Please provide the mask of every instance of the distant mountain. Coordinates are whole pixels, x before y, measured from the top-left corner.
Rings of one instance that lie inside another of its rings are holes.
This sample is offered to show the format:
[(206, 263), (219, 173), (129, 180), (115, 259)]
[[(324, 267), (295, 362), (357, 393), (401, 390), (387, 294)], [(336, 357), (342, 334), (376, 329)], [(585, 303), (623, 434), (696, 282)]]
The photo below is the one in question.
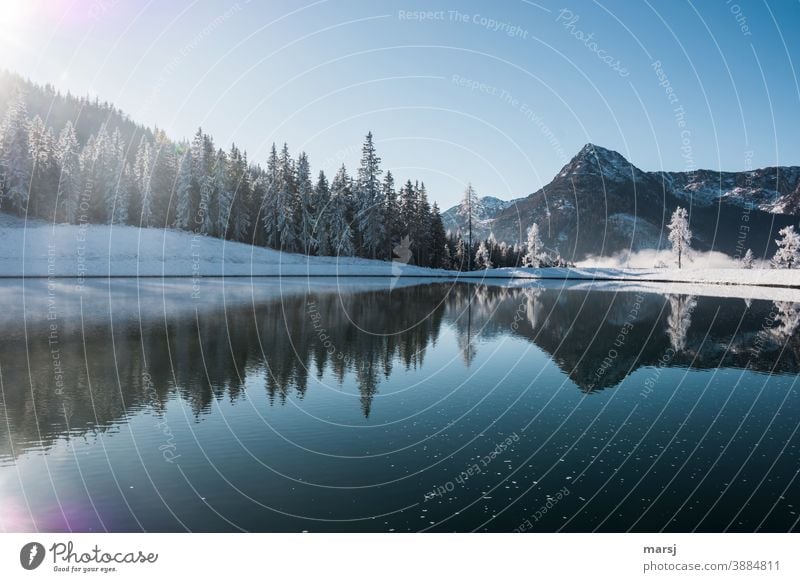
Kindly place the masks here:
[(666, 225), (678, 204), (689, 209), (695, 249), (720, 251), (731, 255), (742, 254), (750, 247), (757, 256), (774, 252), (777, 230), (788, 224), (796, 224), (800, 211), (800, 167), (774, 167), (742, 172), (720, 172), (705, 170), (690, 172), (645, 172), (634, 166), (619, 153), (588, 143), (545, 187), (500, 209), (481, 225), (484, 231), (492, 231), (497, 239), (512, 243), (524, 241), (529, 224), (538, 223), (546, 246), (572, 260), (581, 260), (589, 256), (608, 256), (621, 251), (668, 248)]

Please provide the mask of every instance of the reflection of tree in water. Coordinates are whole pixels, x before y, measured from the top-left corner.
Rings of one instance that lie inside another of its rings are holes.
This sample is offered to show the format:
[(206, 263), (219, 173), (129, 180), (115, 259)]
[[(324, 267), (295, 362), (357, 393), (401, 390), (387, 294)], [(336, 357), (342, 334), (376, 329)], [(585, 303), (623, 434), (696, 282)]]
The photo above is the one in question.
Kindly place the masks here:
[[(429, 344), (434, 346), (446, 321), (467, 366), (475, 360), (477, 343), (511, 335), (536, 344), (581, 390), (592, 391), (615, 386), (640, 366), (656, 365), (670, 346), (677, 352), (668, 365), (692, 365), (699, 368), (748, 366), (756, 370), (796, 373), (800, 367), (800, 304), (776, 303), (770, 318), (771, 303), (756, 300), (746, 309), (741, 300), (646, 294), (629, 333), (619, 342), (620, 332), (636, 303), (635, 294), (563, 289), (518, 288), (442, 283), (401, 288), (389, 291), (299, 294), (224, 310), (215, 305), (199, 308), (198, 313), (143, 322), (115, 318), (113, 339), (106, 320), (87, 326), (83, 336), (79, 317), (59, 320), (59, 349), (64, 371), (63, 395), (55, 392), (51, 348), (47, 341), (47, 321), (29, 322), (27, 350), (22, 325), (0, 337), (0, 358), (4, 403), (0, 400), (0, 418), (6, 418), (16, 443), (48, 442), (65, 435), (105, 430), (132, 412), (145, 407), (159, 416), (176, 393), (200, 417), (217, 399), (238, 399), (246, 384), (265, 387), (271, 403), (281, 404), (291, 397), (304, 398), (311, 378), (329, 378), (358, 387), (362, 413), (368, 417), (381, 382), (399, 368), (423, 368)], [(9, 431), (0, 431), (0, 454), (10, 454)], [(750, 348), (759, 337), (764, 346), (755, 351)], [(597, 374), (605, 358), (610, 365)], [(609, 359), (610, 347), (617, 353)]]
[(261, 322), (260, 335), (264, 348), (267, 388), (271, 401), (284, 401), (293, 390), (302, 398), (307, 386), (309, 368), (314, 369), (321, 380), (329, 367), (339, 382), (343, 383), (348, 373), (353, 373), (359, 389), (362, 410), (367, 417), (382, 376), (389, 377), (396, 361), (408, 369), (423, 366), (427, 345), (438, 338), (443, 314), (444, 291), (436, 286), (419, 286), (395, 290), (390, 293), (380, 292), (288, 298), (263, 307), (257, 314)]
[[(10, 432), (17, 443), (51, 442), (58, 437), (104, 431), (129, 414), (145, 407), (162, 416), (168, 400), (177, 393), (198, 417), (220, 399), (235, 400), (243, 393), (245, 382), (262, 378), (271, 402), (284, 402), (291, 393), (302, 399), (307, 390), (310, 372), (323, 379), (327, 369), (342, 384), (350, 374), (359, 391), (362, 411), (368, 416), (382, 376), (388, 377), (397, 365), (412, 369), (423, 366), (427, 346), (439, 337), (447, 289), (437, 285), (402, 288), (389, 293), (377, 292), (288, 296), (253, 306), (199, 309), (196, 320), (193, 314), (141, 322), (114, 318), (113, 335), (107, 321), (85, 326), (83, 335), (79, 316), (59, 319), (59, 346), (63, 377), (63, 393), (59, 393), (54, 378), (51, 350), (47, 340), (49, 322), (28, 322), (28, 348), (13, 329), (0, 339), (0, 367), (3, 383), (0, 417), (8, 419), (9, 428), (0, 432), (0, 455), (11, 455)], [(329, 343), (322, 341), (309, 316), (309, 301), (316, 301)]]
[(774, 302), (774, 309), (775, 317), (774, 324), (770, 330), (772, 335), (777, 341), (781, 342), (785, 341), (796, 333), (800, 324), (800, 304), (786, 301), (778, 302)]
[(543, 289), (540, 287), (522, 289), (522, 291), (525, 298), (525, 311), (527, 320), (532, 329), (536, 329), (542, 323), (544, 314), (543, 311), (543, 304), (536, 299), (543, 293)]
[(676, 352), (681, 352), (685, 350), (686, 346), (688, 331), (691, 324), (691, 317), (693, 311), (697, 305), (697, 298), (689, 295), (668, 295), (670, 310), (667, 321), (667, 331), (672, 349)]

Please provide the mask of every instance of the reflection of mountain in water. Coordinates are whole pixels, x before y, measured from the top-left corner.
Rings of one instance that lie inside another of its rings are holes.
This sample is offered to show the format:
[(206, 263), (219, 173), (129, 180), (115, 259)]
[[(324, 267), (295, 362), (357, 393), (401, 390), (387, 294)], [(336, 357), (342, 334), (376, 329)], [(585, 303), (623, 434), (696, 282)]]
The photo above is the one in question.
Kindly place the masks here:
[(747, 367), (757, 371), (797, 372), (800, 367), (800, 305), (704, 297), (535, 288), (518, 289), (437, 283), (384, 291), (297, 293), (246, 305), (198, 307), (197, 315), (170, 315), (150, 321), (115, 317), (112, 328), (108, 321), (96, 320), (82, 326), (78, 316), (59, 319), (58, 357), (63, 369), (63, 387), (56, 386), (52, 344), (48, 342), (48, 320), (28, 317), (27, 328), (7, 329), (0, 340), (1, 410), (9, 425), (0, 435), (0, 455), (12, 456), (9, 433), (18, 449), (35, 442), (49, 443), (59, 436), (103, 430), (144, 406), (160, 414), (169, 398), (179, 395), (198, 416), (210, 409), (214, 399), (238, 399), (245, 386), (263, 385), (273, 403), (283, 403), (292, 393), (301, 399), (308, 388), (309, 375), (330, 373), (342, 383), (350, 374), (358, 385), (363, 414), (368, 417), (382, 378), (388, 378), (396, 367), (423, 368), (428, 346), (437, 342), (443, 325), (453, 328), (464, 361), (468, 366), (479, 354), (481, 339), (508, 334), (527, 339), (546, 352), (581, 390), (590, 391), (615, 386), (640, 366)]
[(514, 320), (513, 311), (523, 309), (527, 317), (518, 323), (518, 334), (528, 338), (548, 353), (563, 371), (583, 390), (589, 391), (616, 386), (628, 375), (643, 366), (670, 365), (704, 369), (720, 367), (747, 368), (758, 371), (796, 373), (800, 370), (800, 335), (796, 333), (800, 319), (800, 304), (757, 301), (747, 303), (740, 299), (570, 290), (562, 292), (521, 290), (509, 303), (496, 310), (489, 328), (507, 329)]

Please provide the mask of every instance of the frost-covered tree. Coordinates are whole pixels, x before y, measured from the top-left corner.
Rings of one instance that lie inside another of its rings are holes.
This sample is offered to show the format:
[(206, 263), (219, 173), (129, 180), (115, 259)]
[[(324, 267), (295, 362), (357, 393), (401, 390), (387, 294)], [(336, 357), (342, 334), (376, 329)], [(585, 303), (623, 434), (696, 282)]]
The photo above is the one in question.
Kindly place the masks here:
[(789, 225), (779, 231), (780, 238), (775, 240), (778, 248), (772, 260), (771, 264), (773, 268), (786, 269), (798, 268), (800, 265), (800, 236), (795, 230), (793, 225)]
[(470, 252), (467, 254), (468, 258), (467, 270), (471, 270), (471, 262), (469, 259), (473, 245), (473, 226), (477, 223), (478, 217), (483, 215), (482, 203), (470, 181), (465, 189), (462, 200), (457, 210), (457, 215), (461, 217), (467, 224), (467, 245)]
[(355, 214), (360, 250), (363, 255), (377, 258), (378, 254), (385, 246), (385, 202), (380, 178), (382, 174), (380, 166), (381, 161), (375, 150), (372, 133), (368, 132), (362, 148), (362, 156), (354, 188)]
[(119, 129), (115, 129), (110, 138), (104, 145), (104, 149), (99, 155), (103, 158), (102, 167), (103, 198), (105, 207), (105, 220), (109, 223), (122, 224), (128, 221), (128, 207), (127, 192), (121, 188), (121, 184), (127, 163), (125, 157), (125, 144)]
[(32, 167), (28, 144), (28, 125), (27, 110), (24, 98), (24, 93), (20, 90), (16, 90), (9, 104), (0, 128), (0, 170), (2, 205), (14, 212), (21, 215), (27, 211)]
[(460, 270), (465, 270), (467, 263), (467, 250), (463, 238), (460, 236), (458, 236), (455, 248), (455, 253), (453, 256), (453, 268)]
[(191, 222), (191, 210), (192, 206), (191, 201), (193, 185), (193, 173), (191, 153), (187, 150), (182, 157), (180, 161), (176, 187), (177, 204), (176, 208), (175, 227), (182, 229), (189, 229)]
[(297, 219), (298, 213), (298, 205), (296, 185), (296, 174), (293, 160), (289, 153), (288, 145), (284, 144), (278, 159), (278, 169), (276, 201), (277, 221), (276, 226), (281, 249), (292, 252), (297, 250), (299, 240)]
[(353, 235), (350, 225), (351, 181), (343, 164), (331, 183), (331, 209), (329, 226), (330, 244), (335, 255), (352, 256), (356, 253), (353, 242)]
[(752, 269), (754, 265), (754, 257), (751, 249), (747, 249), (746, 253), (741, 259), (741, 267), (744, 269)]
[(214, 152), (213, 143), (208, 135), (203, 134), (202, 129), (199, 129), (193, 140), (191, 148), (194, 175), (196, 183), (198, 204), (192, 213), (192, 222), (190, 228), (205, 235), (212, 235), (214, 230), (213, 210), (216, 205), (214, 198), (213, 170)]
[(147, 227), (153, 225), (152, 193), (152, 187), (154, 152), (151, 142), (143, 135), (140, 140), (137, 150), (133, 170), (134, 178), (136, 185), (135, 195), (139, 200), (130, 199), (130, 215), (129, 220), (132, 224)]
[(317, 250), (320, 255), (330, 255), (334, 253), (334, 247), (331, 242), (332, 237), (331, 228), (332, 209), (331, 204), (331, 194), (327, 178), (324, 171), (320, 171), (318, 177), (314, 190), (314, 224), (313, 228), (314, 238), (317, 242)]
[(315, 237), (314, 226), (315, 219), (314, 200), (314, 189), (311, 181), (310, 166), (306, 152), (301, 152), (298, 158), (297, 165), (297, 193), (299, 210), (297, 219), (298, 223), (299, 242), (301, 250), (308, 256), (316, 249), (318, 242)]
[(214, 207), (211, 216), (213, 221), (212, 230), (215, 236), (225, 238), (228, 231), (233, 197), (228, 169), (228, 157), (221, 148), (217, 153), (214, 164), (214, 173), (212, 181), (212, 187), (214, 203)]
[(152, 158), (153, 160), (149, 183), (149, 191), (146, 197), (139, 191), (139, 195), (143, 201), (143, 207), (136, 210), (142, 213), (135, 215), (135, 220), (141, 220), (142, 226), (153, 226), (158, 225), (165, 226), (173, 224), (175, 213), (175, 198), (174, 193), (179, 163), (179, 150), (176, 144), (170, 141), (162, 130), (155, 129), (154, 135)]
[(485, 242), (486, 241), (481, 241), (478, 248), (476, 252), (475, 261), (476, 267), (479, 269), (488, 269), (492, 267), (489, 250)]
[(395, 183), (393, 175), (391, 171), (387, 170), (382, 186), (385, 206), (385, 234), (386, 244), (385, 257), (391, 259), (392, 257), (392, 249), (395, 243), (401, 239), (401, 229), (400, 206), (395, 188)]
[(56, 185), (57, 176), (55, 164), (55, 142), (51, 128), (46, 127), (41, 118), (37, 114), (29, 124), (28, 133), (28, 144), (32, 175), (29, 192), (29, 213), (35, 216), (49, 214), (54, 207), (51, 203), (52, 192)]
[[(228, 159), (228, 191), (230, 198), (230, 213), (228, 230), (225, 234), (231, 239), (242, 242), (246, 241), (253, 225), (252, 218), (252, 208), (253, 202), (256, 197), (256, 189), (262, 190), (261, 177), (252, 179), (248, 166), (247, 157), (233, 144)], [(254, 243), (260, 241), (260, 237), (254, 236), (258, 233), (254, 232), (249, 242)]]
[(412, 182), (408, 179), (399, 192), (398, 197), (398, 212), (399, 218), (397, 226), (398, 231), (396, 235), (400, 238), (407, 236), (411, 237), (413, 231), (415, 227), (414, 223), (418, 214), (417, 207), (418, 202), (417, 193)]
[(542, 241), (540, 236), (538, 224), (534, 222), (528, 230), (526, 246), (526, 253), (523, 258), (523, 266), (537, 268), (540, 266), (540, 254), (542, 250)]
[(58, 203), (63, 209), (62, 216), (68, 223), (74, 223), (77, 219), (77, 213), (80, 200), (81, 181), (80, 164), (80, 155), (79, 146), (73, 125), (69, 120), (60, 133), (55, 152), (56, 162), (59, 169), (59, 174), (57, 190), (57, 197)]
[(681, 207), (677, 207), (672, 216), (668, 226), (669, 232), (668, 239), (672, 245), (672, 248), (679, 270), (682, 266), (682, 260), (684, 256), (688, 257), (692, 237), (692, 233), (689, 227), (688, 214), (686, 210)]
[(129, 219), (129, 207), (131, 198), (136, 194), (136, 183), (133, 169), (130, 164), (125, 163), (118, 182), (117, 194), (113, 211), (113, 223), (122, 225), (128, 223)]
[(264, 179), (265, 183), (264, 196), (261, 206), (262, 218), (265, 241), (266, 245), (275, 248), (280, 248), (280, 234), (278, 230), (278, 210), (277, 205), (280, 182), (279, 161), (276, 147), (273, 142), (267, 161), (267, 166)]

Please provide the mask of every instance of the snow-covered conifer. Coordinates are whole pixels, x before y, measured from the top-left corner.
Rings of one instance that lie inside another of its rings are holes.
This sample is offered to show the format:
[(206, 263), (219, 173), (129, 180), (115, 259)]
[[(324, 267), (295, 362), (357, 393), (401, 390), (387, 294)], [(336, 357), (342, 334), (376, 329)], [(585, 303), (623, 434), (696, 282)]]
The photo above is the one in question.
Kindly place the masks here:
[(478, 269), (488, 269), (492, 267), (489, 250), (486, 245), (485, 241), (481, 241), (478, 248), (476, 252), (475, 260), (475, 264)]
[(778, 248), (772, 260), (772, 264), (773, 268), (790, 269), (800, 267), (800, 236), (795, 230), (793, 225), (789, 225), (779, 231), (780, 238), (775, 240)]
[(372, 133), (368, 132), (362, 148), (361, 162), (357, 175), (354, 191), (357, 230), (362, 253), (373, 258), (377, 257), (385, 242), (385, 202), (380, 177), (382, 173), (380, 166), (381, 161), (375, 150)]
[(684, 256), (689, 257), (689, 253), (692, 236), (692, 233), (689, 227), (688, 214), (686, 210), (681, 207), (677, 207), (672, 216), (668, 226), (669, 232), (668, 239), (672, 245), (672, 248), (679, 270), (682, 266), (682, 260)]
[(0, 177), (2, 181), (2, 190), (0, 191), (8, 208), (21, 215), (27, 211), (32, 166), (28, 144), (28, 124), (27, 111), (23, 92), (17, 88), (9, 104), (4, 118), (1, 125), (2, 131), (0, 138)]
[(533, 223), (529, 229), (527, 235), (526, 252), (523, 258), (523, 266), (536, 268), (540, 268), (540, 255), (542, 251), (542, 243), (537, 222)]
[(331, 183), (331, 209), (329, 227), (330, 244), (334, 255), (350, 256), (354, 255), (353, 235), (350, 225), (349, 215), (350, 211), (351, 181), (343, 164)]

